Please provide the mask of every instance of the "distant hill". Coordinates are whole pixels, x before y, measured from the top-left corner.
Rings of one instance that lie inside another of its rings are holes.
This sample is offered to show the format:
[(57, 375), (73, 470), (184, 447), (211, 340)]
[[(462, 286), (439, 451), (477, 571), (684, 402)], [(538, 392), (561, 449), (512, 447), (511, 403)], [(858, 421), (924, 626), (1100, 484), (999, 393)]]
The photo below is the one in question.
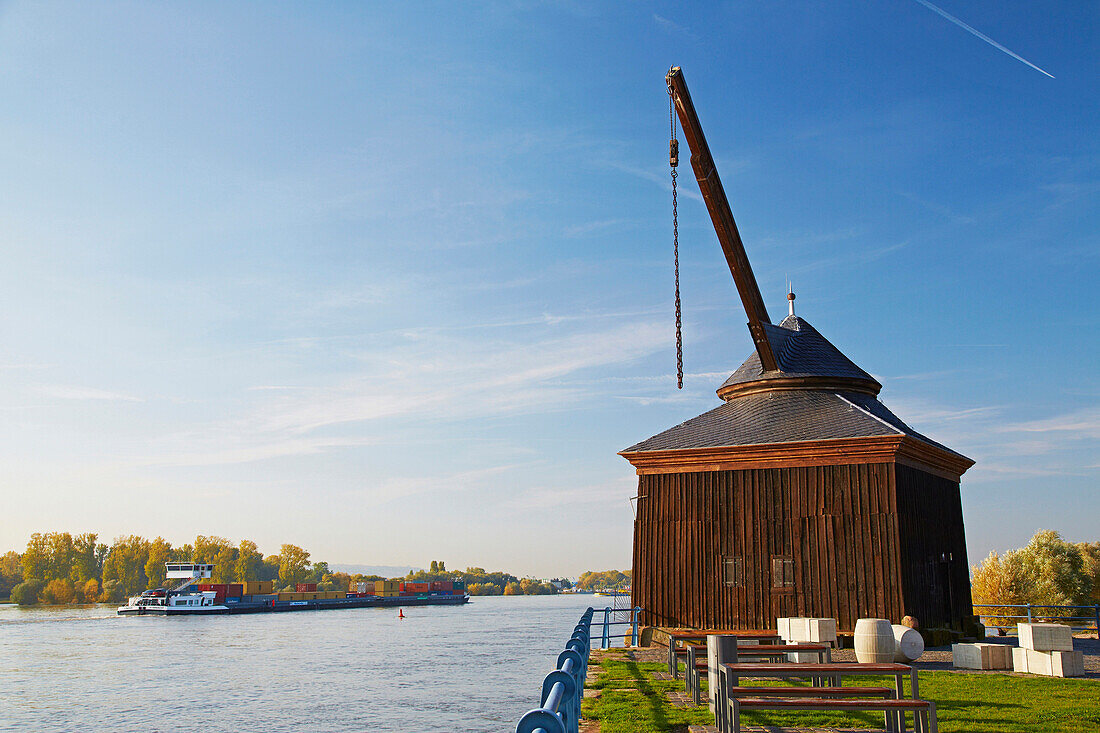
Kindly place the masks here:
[(329, 568), (334, 571), (339, 572), (343, 572), (351, 574), (378, 575), (388, 578), (393, 578), (407, 575), (409, 572), (422, 569), (410, 566), (377, 566), (354, 564), (329, 563)]

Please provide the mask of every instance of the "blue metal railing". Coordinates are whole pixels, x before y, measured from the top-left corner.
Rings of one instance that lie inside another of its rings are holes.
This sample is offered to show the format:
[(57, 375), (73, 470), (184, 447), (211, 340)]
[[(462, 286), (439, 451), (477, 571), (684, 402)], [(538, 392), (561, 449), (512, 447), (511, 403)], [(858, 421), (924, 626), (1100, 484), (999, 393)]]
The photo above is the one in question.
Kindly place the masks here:
[[(987, 621), (994, 619), (1006, 619), (1012, 622), (1008, 624), (998, 624), (986, 623), (989, 627), (1006, 629), (1015, 627), (1017, 621), (1030, 623), (1038, 619), (1069, 625), (1073, 630), (1097, 630), (1100, 634), (1100, 604), (1089, 606), (1022, 604), (973, 604), (974, 612)], [(1085, 611), (1088, 615), (1072, 615), (1057, 613), (1061, 611)], [(1011, 614), (1008, 609), (1023, 609), (1026, 613), (1018, 614)], [(1082, 625), (1073, 625), (1073, 622), (1093, 622)], [(1047, 609), (1056, 609), (1053, 614)]]
[[(540, 707), (529, 711), (522, 716), (516, 727), (516, 733), (578, 733), (587, 667), (591, 648), (591, 634), (595, 609), (589, 607), (582, 615), (564, 651), (558, 656), (556, 669), (548, 674), (543, 682)], [(603, 608), (603, 622), (595, 622), (602, 627), (601, 649), (609, 648), (611, 641), (611, 626), (630, 625), (630, 646), (638, 646), (641, 607), (629, 609)], [(612, 621), (612, 614), (617, 611), (630, 613), (630, 621)]]
[(543, 683), (540, 707), (529, 711), (522, 716), (516, 727), (516, 733), (578, 733), (582, 699), (589, 655), (591, 647), (590, 634), (594, 609), (588, 608), (582, 616), (564, 650), (558, 657), (556, 669), (547, 675)]
[[(611, 634), (611, 626), (630, 626), (630, 642), (628, 646), (638, 646), (639, 640), (639, 620), (642, 609), (639, 607), (614, 609), (606, 606), (602, 611), (604, 620), (596, 623), (602, 627), (601, 640), (601, 649), (611, 648), (612, 639), (617, 638)], [(613, 620), (613, 615), (629, 613), (629, 620), (623, 621)]]

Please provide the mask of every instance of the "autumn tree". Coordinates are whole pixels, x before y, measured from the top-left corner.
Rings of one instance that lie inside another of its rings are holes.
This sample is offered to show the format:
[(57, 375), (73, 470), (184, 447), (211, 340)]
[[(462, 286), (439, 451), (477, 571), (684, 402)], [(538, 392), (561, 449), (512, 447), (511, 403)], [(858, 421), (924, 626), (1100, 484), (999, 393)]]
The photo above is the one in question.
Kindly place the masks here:
[(31, 535), (21, 556), (22, 574), (24, 578), (44, 580), (48, 578), (50, 567), (50, 556), (46, 536), (36, 532)]
[(250, 540), (242, 540), (237, 549), (237, 557), (235, 565), (234, 575), (236, 582), (252, 581), (261, 579), (264, 561), (263, 556), (259, 551), (256, 543)]
[(1100, 604), (1100, 542), (1087, 543), (1083, 542), (1074, 544), (1083, 559), (1083, 567), (1085, 574), (1089, 576), (1091, 584), (1091, 592), (1085, 603)]
[(94, 603), (97, 601), (100, 591), (99, 582), (94, 578), (88, 579), (80, 590), (82, 596), (85, 603)]
[(118, 602), (125, 599), (126, 593), (120, 581), (114, 579), (104, 580), (98, 600), (101, 602)]
[(100, 570), (97, 555), (97, 547), (98, 533), (82, 533), (72, 540), (71, 566), (68, 572), (69, 579), (76, 585), (82, 585), (91, 579), (99, 578)]
[(261, 571), (259, 579), (263, 580), (278, 581), (280, 576), (279, 574), (281, 562), (281, 557), (278, 555), (270, 555), (264, 557)]
[(23, 571), (20, 554), (14, 551), (9, 551), (0, 557), (0, 598), (4, 598), (8, 597), (12, 589), (16, 585), (22, 582), (23, 578)]
[(1092, 581), (1086, 570), (1084, 557), (1076, 546), (1063, 540), (1059, 533), (1049, 530), (1040, 530), (1019, 553), (1019, 561), (1029, 586), (1029, 603), (1057, 605), (1074, 605), (1086, 603), (1092, 591)]
[(155, 588), (164, 586), (167, 580), (165, 563), (172, 561), (173, 550), (170, 542), (159, 536), (149, 544), (147, 560), (144, 567), (145, 574), (149, 585)]
[(71, 604), (74, 599), (74, 588), (72, 582), (67, 578), (55, 578), (47, 583), (41, 594), (42, 599), (46, 602), (52, 604)]
[(622, 572), (615, 570), (607, 571), (589, 571), (582, 573), (575, 587), (584, 590), (619, 589), (630, 586), (630, 571)]
[[(1011, 551), (1003, 557), (992, 551), (979, 565), (971, 567), (971, 588), (972, 596), (974, 604), (1003, 604), (1009, 606), (1026, 602), (1026, 588), (1020, 565), (1016, 556), (1019, 551)], [(1015, 614), (1013, 609), (1005, 607), (983, 608), (983, 614), (991, 625), (1000, 627), (1010, 625), (1013, 621), (1009, 617)]]
[(104, 564), (103, 577), (105, 589), (108, 581), (117, 581), (123, 592), (129, 594), (140, 592), (148, 587), (145, 571), (145, 566), (148, 560), (149, 541), (139, 536), (131, 535), (126, 537), (117, 538), (111, 546)]
[(306, 580), (311, 574), (312, 568), (309, 562), (310, 552), (291, 544), (282, 544), (280, 551), (279, 580), (284, 586), (293, 586)]

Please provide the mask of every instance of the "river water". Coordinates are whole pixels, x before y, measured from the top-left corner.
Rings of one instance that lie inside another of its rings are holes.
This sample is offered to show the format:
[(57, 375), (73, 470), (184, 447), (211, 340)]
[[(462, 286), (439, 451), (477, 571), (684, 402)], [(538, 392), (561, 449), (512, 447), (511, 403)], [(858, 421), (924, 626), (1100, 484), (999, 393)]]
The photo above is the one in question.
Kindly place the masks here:
[(400, 620), (395, 609), (363, 609), (204, 617), (118, 617), (113, 606), (26, 609), (0, 604), (0, 731), (403, 731), (512, 731), (520, 715), (537, 705), (543, 677), (550, 671), (585, 607), (604, 598), (561, 596), (474, 597), (466, 606), (411, 607)]

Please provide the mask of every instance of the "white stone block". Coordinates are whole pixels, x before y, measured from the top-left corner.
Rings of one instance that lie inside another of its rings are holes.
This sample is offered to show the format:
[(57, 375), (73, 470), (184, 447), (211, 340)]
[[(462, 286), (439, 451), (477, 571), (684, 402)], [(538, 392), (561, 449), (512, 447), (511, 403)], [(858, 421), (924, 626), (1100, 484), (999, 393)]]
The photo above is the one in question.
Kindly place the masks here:
[(967, 644), (952, 644), (952, 662), (956, 668), (971, 669), (1009, 669), (1013, 667), (1011, 652), (1012, 647), (1000, 644), (980, 643), (971, 643)]
[(1014, 671), (1020, 673), (1028, 673), (1028, 660), (1027, 653), (1029, 650), (1019, 647), (1014, 647), (1012, 650), (1013, 668)]
[(807, 626), (807, 637), (806, 641), (818, 643), (828, 643), (835, 644), (837, 640), (837, 621), (833, 618), (806, 618)]
[(1073, 651), (1071, 628), (1060, 624), (1044, 623), (1018, 623), (1018, 629), (1019, 641), (1022, 648), (1039, 651)]
[(791, 618), (786, 617), (784, 618), (777, 618), (777, 626), (778, 634), (782, 640), (786, 642), (791, 640), (790, 627)]
[(1082, 676), (1085, 674), (1083, 658), (1083, 651), (1054, 651), (1049, 652), (1051, 659), (1051, 672), (1052, 676), (1063, 677), (1071, 677)]
[(1013, 671), (1049, 676), (1064, 677), (1082, 676), (1084, 672), (1083, 651), (1040, 651), (1016, 647), (1013, 651)]

